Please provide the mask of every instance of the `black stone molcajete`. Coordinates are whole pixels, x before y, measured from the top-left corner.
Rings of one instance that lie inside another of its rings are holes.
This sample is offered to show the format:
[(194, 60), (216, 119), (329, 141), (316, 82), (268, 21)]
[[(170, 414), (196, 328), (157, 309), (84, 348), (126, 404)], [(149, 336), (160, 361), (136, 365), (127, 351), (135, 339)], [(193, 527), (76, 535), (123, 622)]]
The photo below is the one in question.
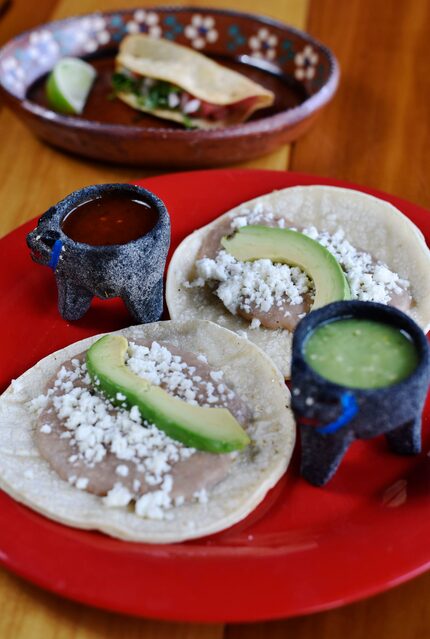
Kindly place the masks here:
[[(333, 303), (311, 313), (298, 324), (293, 340), (292, 369), (291, 375), (292, 408), (300, 430), (301, 444), (301, 475), (311, 483), (317, 486), (323, 485), (333, 476), (349, 446), (356, 439), (368, 439), (384, 433), (392, 451), (401, 454), (419, 453), (421, 449), (421, 416), (429, 385), (430, 373), (430, 362), (428, 342), (423, 332), (412, 319), (400, 311), (392, 307), (370, 302), (349, 301)], [(336, 320), (349, 318), (379, 321), (405, 331), (413, 341), (419, 356), (418, 366), (408, 378), (396, 384), (375, 389), (348, 388), (331, 382), (323, 378), (306, 363), (303, 351), (306, 340), (318, 326)]]
[[(94, 296), (104, 299), (120, 296), (136, 321), (144, 323), (156, 321), (160, 318), (163, 308), (163, 276), (166, 258), (170, 242), (170, 219), (165, 206), (159, 198), (144, 188), (127, 184), (104, 184), (85, 187), (69, 195), (47, 211), (39, 220), (37, 227), (27, 237), (27, 243), (36, 262), (49, 266), (54, 270), (58, 291), (58, 306), (61, 316), (67, 320), (77, 320), (86, 313)], [(144, 202), (157, 212), (158, 220), (148, 233), (126, 244), (94, 245), (74, 241), (63, 232), (61, 225), (67, 214), (84, 203), (107, 195), (127, 195), (132, 199)]]

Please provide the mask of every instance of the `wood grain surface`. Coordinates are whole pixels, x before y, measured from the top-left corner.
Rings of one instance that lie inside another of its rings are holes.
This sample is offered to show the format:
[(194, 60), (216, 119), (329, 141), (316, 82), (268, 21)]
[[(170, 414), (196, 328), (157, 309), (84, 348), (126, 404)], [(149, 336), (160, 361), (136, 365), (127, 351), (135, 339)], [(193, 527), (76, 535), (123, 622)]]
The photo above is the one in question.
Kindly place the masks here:
[(311, 5), (307, 29), (314, 36), (320, 39), (333, 49), (339, 59), (341, 70), (341, 82), (336, 98), (329, 106), (316, 126), (294, 148), (291, 167), (295, 170), (342, 178), (384, 190), (430, 208), (430, 126), (430, 75), (428, 71), (430, 56), (430, 2), (422, 0), (408, 2), (368, 0), (315, 0)]
[[(389, 191), (430, 208), (429, 159), (430, 135), (429, 131), (430, 75), (427, 68), (430, 57), (430, 3), (426, 0), (403, 2), (396, 0), (267, 0), (264, 4), (255, 0), (234, 0), (223, 2), (199, 0), (187, 4), (221, 6), (264, 13), (306, 29), (333, 48), (340, 61), (342, 76), (338, 95), (308, 134), (290, 149), (286, 147), (249, 165), (254, 167), (296, 170), (342, 178)], [(430, 574), (425, 575), (376, 597), (332, 611), (290, 620), (244, 625), (189, 625), (140, 620), (103, 612), (63, 600), (39, 589), (0, 569), (0, 639), (92, 639), (98, 637), (115, 638), (194, 639), (259, 639), (263, 637), (301, 639), (424, 639), (430, 636)], [(78, 159), (48, 147), (32, 137), (11, 112), (0, 105), (0, 202), (0, 236), (43, 211), (74, 189), (91, 183), (130, 180), (150, 174), (138, 169), (123, 168)], [(94, 10), (134, 6), (139, 3), (117, 0), (15, 0), (0, 20), (0, 45), (17, 33), (47, 20)]]

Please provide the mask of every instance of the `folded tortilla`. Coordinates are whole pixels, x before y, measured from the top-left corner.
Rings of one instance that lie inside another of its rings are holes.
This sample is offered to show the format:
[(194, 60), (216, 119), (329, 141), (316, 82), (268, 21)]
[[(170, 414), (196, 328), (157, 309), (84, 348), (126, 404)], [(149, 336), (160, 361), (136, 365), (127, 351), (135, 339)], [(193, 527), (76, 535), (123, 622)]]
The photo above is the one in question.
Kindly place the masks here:
[(292, 333), (283, 329), (272, 330), (261, 326), (250, 330), (250, 323), (239, 316), (231, 314), (208, 286), (189, 288), (183, 284), (194, 279), (194, 263), (203, 240), (213, 228), (228, 219), (249, 214), (256, 208), (279, 217), (283, 217), (302, 228), (313, 225), (320, 231), (326, 231), (332, 234), (340, 227), (344, 230), (346, 239), (356, 248), (367, 252), (410, 282), (410, 291), (414, 301), (409, 314), (426, 332), (430, 327), (430, 253), (422, 233), (408, 218), (392, 205), (375, 197), (354, 190), (325, 186), (305, 186), (288, 188), (259, 197), (238, 206), (187, 237), (176, 250), (170, 262), (166, 286), (166, 299), (171, 319), (186, 319), (199, 318), (213, 321), (233, 331), (246, 332), (248, 338), (270, 356), (285, 377), (290, 375)]
[(233, 462), (228, 476), (209, 491), (209, 498), (206, 504), (195, 502), (173, 507), (169, 512), (173, 514), (173, 519), (160, 521), (141, 518), (126, 508), (111, 508), (104, 505), (100, 497), (78, 489), (63, 481), (40, 455), (33, 439), (35, 416), (28, 408), (28, 402), (45, 391), (45, 386), (61, 364), (87, 349), (99, 336), (82, 340), (46, 357), (16, 380), (0, 398), (0, 488), (22, 503), (50, 518), (70, 526), (87, 529), (96, 529), (118, 538), (143, 542), (162, 543), (175, 542), (211, 534), (226, 528), (241, 520), (257, 506), (286, 470), (291, 456), (295, 440), (295, 424), (289, 406), (289, 393), (282, 378), (270, 359), (255, 346), (231, 332), (206, 321), (173, 322), (169, 321), (133, 327), (119, 331), (130, 340), (167, 341), (182, 350), (204, 354), (210, 366), (223, 371), (228, 385), (242, 397), (254, 413), (252, 424), (252, 444), (243, 450)]
[[(144, 34), (128, 35), (122, 42), (116, 60), (116, 68), (117, 72), (128, 71), (138, 76), (167, 82), (178, 87), (200, 101), (221, 107), (229, 107), (230, 114), (219, 120), (215, 121), (189, 114), (190, 121), (193, 126), (204, 129), (216, 128), (245, 121), (256, 110), (273, 104), (275, 94), (241, 74), (225, 67), (193, 49), (162, 39), (155, 39)], [(144, 106), (137, 96), (132, 93), (119, 92), (118, 97), (134, 108), (162, 118), (183, 123), (183, 113), (171, 109), (152, 109)], [(234, 106), (246, 99), (249, 103), (245, 109), (235, 110)]]

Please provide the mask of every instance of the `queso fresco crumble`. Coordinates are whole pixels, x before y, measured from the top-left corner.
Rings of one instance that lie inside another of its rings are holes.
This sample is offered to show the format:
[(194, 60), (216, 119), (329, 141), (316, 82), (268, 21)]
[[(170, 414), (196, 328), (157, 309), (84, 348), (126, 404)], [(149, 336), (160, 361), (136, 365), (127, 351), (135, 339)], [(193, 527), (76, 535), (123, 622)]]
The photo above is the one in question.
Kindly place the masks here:
[[(303, 303), (305, 294), (314, 295), (313, 282), (300, 268), (277, 263), (264, 259), (247, 262), (241, 262), (221, 248), (214, 258), (203, 257), (195, 262), (196, 278), (191, 282), (184, 282), (185, 287), (202, 287), (208, 283), (214, 286), (214, 292), (233, 315), (240, 309), (250, 314), (254, 308), (267, 313), (274, 307), (281, 307), (286, 298), (291, 306)], [(379, 261), (375, 261), (370, 254), (357, 249), (348, 242), (342, 229), (338, 229), (334, 234), (317, 230), (313, 225), (302, 229), (296, 229), (318, 242), (329, 250), (342, 267), (350, 287), (352, 298), (364, 301), (371, 301), (388, 304), (393, 294), (400, 295), (408, 289), (410, 283)], [(256, 210), (233, 219), (231, 226), (235, 229), (252, 224), (265, 224), (285, 229), (285, 220), (263, 212), (258, 204)], [(250, 328), (256, 328), (261, 324), (255, 321)]]
[[(39, 436), (50, 437), (55, 436), (55, 418), (61, 425), (59, 437), (70, 444), (70, 452), (67, 461), (71, 467), (84, 464), (87, 470), (100, 467), (107, 458), (113, 455), (116, 461), (113, 480), (110, 488), (102, 499), (106, 507), (125, 507), (132, 503), (136, 514), (147, 519), (173, 519), (173, 506), (179, 506), (189, 499), (205, 504), (209, 496), (205, 489), (198, 489), (189, 496), (174, 493), (173, 465), (180, 461), (191, 459), (198, 451), (172, 439), (154, 425), (143, 420), (136, 405), (130, 409), (113, 407), (107, 400), (94, 392), (83, 357), (77, 357), (62, 366), (45, 394), (41, 395), (31, 402), (31, 409), (39, 414)], [(196, 357), (206, 374), (204, 379), (195, 366), (190, 365), (178, 354), (172, 354), (168, 347), (155, 342), (148, 346), (130, 342), (126, 364), (138, 375), (157, 385), (163, 385), (167, 392), (191, 404), (206, 406), (225, 406), (238, 396), (225, 384), (223, 371), (214, 371), (208, 368), (206, 357), (201, 354)], [(71, 471), (67, 478), (69, 483), (80, 490), (86, 490), (89, 485), (89, 477)], [(129, 476), (130, 468), (139, 472), (142, 480), (136, 479), (131, 483), (123, 481)], [(146, 486), (142, 495), (142, 481)], [(118, 394), (118, 400), (124, 399)]]

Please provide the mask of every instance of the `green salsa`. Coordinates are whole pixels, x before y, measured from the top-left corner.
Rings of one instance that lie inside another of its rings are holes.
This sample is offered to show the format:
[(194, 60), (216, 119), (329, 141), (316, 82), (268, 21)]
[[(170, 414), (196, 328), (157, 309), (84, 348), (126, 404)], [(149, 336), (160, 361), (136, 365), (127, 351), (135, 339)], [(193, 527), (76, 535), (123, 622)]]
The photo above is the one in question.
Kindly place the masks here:
[(384, 387), (395, 384), (408, 377), (417, 366), (419, 360), (417, 351), (409, 336), (397, 328), (377, 321), (358, 319), (335, 320), (323, 325), (315, 330), (306, 341), (304, 347), (304, 356), (306, 363), (320, 375), (328, 380), (343, 386), (367, 389)]

